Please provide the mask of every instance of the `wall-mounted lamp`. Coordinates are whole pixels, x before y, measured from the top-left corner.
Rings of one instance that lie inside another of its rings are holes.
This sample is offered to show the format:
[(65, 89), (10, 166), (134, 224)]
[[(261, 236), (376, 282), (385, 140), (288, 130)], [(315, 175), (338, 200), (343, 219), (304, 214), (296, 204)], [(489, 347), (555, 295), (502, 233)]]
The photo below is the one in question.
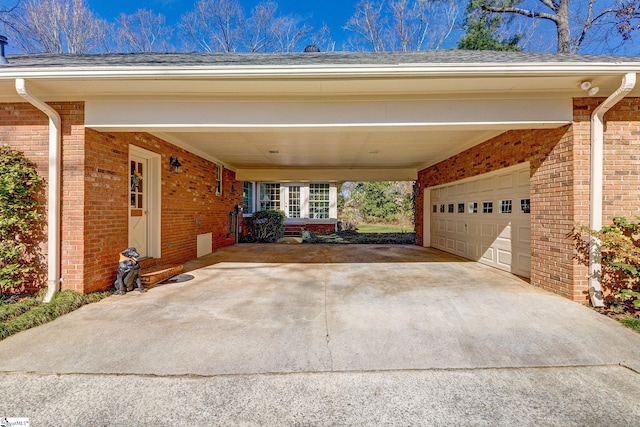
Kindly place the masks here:
[(231, 193), (234, 194), (236, 193), (236, 191), (234, 186), (232, 183), (231, 188)]
[(584, 81), (580, 83), (580, 88), (588, 93), (589, 96), (593, 96), (597, 94), (599, 91), (599, 87), (593, 86), (591, 81)]
[(176, 174), (180, 173), (180, 169), (182, 165), (180, 162), (177, 157), (170, 157), (170, 164), (173, 169), (173, 173)]

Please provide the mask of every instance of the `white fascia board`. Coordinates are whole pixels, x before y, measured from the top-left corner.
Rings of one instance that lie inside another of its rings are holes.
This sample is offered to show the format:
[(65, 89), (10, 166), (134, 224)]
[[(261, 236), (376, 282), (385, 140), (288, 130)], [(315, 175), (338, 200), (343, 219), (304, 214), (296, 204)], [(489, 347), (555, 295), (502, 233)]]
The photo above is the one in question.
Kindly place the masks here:
[(221, 129), (234, 130), (287, 129), (369, 127), (394, 127), (398, 126), (415, 127), (424, 126), (435, 127), (483, 125), (507, 125), (511, 123), (529, 124), (542, 123), (565, 123), (573, 120), (573, 106), (571, 97), (559, 98), (511, 99), (467, 99), (445, 100), (310, 101), (304, 102), (284, 101), (181, 101), (177, 100), (133, 101), (87, 101), (85, 105), (85, 126), (103, 131), (152, 130), (159, 132), (180, 131), (185, 132)]

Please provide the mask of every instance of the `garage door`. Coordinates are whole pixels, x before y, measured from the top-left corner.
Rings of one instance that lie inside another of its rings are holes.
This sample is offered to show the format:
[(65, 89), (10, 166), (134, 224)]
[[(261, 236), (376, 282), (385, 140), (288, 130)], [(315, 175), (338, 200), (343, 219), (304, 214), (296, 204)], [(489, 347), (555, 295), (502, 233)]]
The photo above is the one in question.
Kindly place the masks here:
[(430, 199), (431, 207), (430, 212), (431, 246), (467, 258), (522, 276), (530, 277), (530, 186), (529, 165), (525, 164), (431, 189)]

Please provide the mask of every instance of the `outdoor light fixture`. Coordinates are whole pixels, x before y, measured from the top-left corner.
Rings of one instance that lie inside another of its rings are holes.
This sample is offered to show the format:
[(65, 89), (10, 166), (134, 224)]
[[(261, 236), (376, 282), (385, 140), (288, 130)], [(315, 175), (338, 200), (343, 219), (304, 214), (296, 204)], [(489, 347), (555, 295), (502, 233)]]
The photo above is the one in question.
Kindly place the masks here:
[(580, 88), (588, 93), (589, 96), (593, 96), (597, 94), (599, 91), (599, 87), (597, 87), (593, 86), (591, 81), (584, 81), (580, 83)]
[(232, 183), (231, 188), (231, 193), (234, 194), (235, 194), (236, 191), (234, 186)]
[(179, 174), (180, 173), (180, 169), (182, 165), (178, 159), (177, 157), (170, 157), (170, 164), (173, 169), (173, 173), (175, 174)]

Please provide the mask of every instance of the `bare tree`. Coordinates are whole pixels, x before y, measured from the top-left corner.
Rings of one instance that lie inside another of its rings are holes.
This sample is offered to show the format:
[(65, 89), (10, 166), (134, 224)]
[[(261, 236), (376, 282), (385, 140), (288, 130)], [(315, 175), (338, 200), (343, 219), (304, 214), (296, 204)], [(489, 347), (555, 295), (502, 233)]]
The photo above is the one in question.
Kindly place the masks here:
[(250, 15), (246, 21), (243, 33), (243, 40), (247, 50), (252, 53), (274, 51), (276, 47), (274, 29), (278, 5), (271, 1), (265, 1), (258, 4), (252, 9)]
[(635, 30), (640, 29), (640, 0), (535, 0), (527, 3), (524, 7), (519, 0), (473, 0), (473, 4), (479, 9), (496, 14), (517, 16), (529, 19), (549, 22), (554, 26), (557, 40), (557, 53), (578, 53), (587, 42), (595, 43), (610, 40), (612, 33), (620, 37), (622, 42), (631, 40), (632, 34)]
[(140, 9), (132, 15), (121, 14), (117, 21), (119, 26), (118, 31), (118, 43), (121, 51), (134, 52), (165, 52), (169, 50), (171, 36), (173, 31), (171, 27), (165, 25), (166, 20), (164, 16), (160, 14), (155, 14), (151, 11), (146, 9)]
[(84, 53), (94, 52), (100, 49), (100, 38), (105, 32), (106, 21), (99, 19), (88, 9), (84, 0), (31, 0), (26, 2), (13, 14), (14, 24), (12, 35), (16, 43), (24, 52)]
[(386, 50), (384, 32), (387, 27), (387, 19), (383, 14), (384, 0), (361, 0), (356, 4), (354, 13), (343, 28), (356, 34), (348, 40), (348, 46), (356, 50), (371, 50), (375, 52), (381, 52)]
[(301, 41), (312, 31), (312, 27), (299, 21), (298, 17), (290, 16), (281, 16), (276, 19), (271, 29), (274, 38), (275, 46), (274, 50), (281, 52), (298, 52), (305, 48), (301, 45)]
[(336, 43), (332, 37), (331, 28), (325, 23), (323, 23), (322, 27), (317, 31), (309, 35), (309, 40), (311, 45), (318, 47), (321, 52), (330, 52), (335, 51)]
[(272, 1), (264, 1), (257, 4), (246, 17), (243, 9), (237, 0), (199, 0), (193, 10), (182, 16), (179, 26), (180, 35), (187, 44), (188, 48), (199, 50), (229, 52), (244, 51), (253, 53), (264, 52), (290, 52), (299, 49), (304, 40), (310, 35), (312, 28), (295, 15), (277, 15), (278, 4)]
[(187, 45), (208, 52), (233, 52), (238, 50), (239, 44), (239, 32), (244, 13), (242, 8), (237, 0), (199, 0), (195, 5), (193, 10), (182, 16), (178, 27)]
[(452, 33), (460, 12), (459, 1), (455, 0), (360, 0), (355, 11), (344, 28), (354, 33), (347, 43), (348, 47), (355, 50), (390, 51), (413, 51), (429, 49), (439, 49)]
[(0, 0), (0, 31), (13, 27), (12, 19), (12, 15), (16, 10), (20, 2), (20, 0), (11, 1), (7, 0)]

